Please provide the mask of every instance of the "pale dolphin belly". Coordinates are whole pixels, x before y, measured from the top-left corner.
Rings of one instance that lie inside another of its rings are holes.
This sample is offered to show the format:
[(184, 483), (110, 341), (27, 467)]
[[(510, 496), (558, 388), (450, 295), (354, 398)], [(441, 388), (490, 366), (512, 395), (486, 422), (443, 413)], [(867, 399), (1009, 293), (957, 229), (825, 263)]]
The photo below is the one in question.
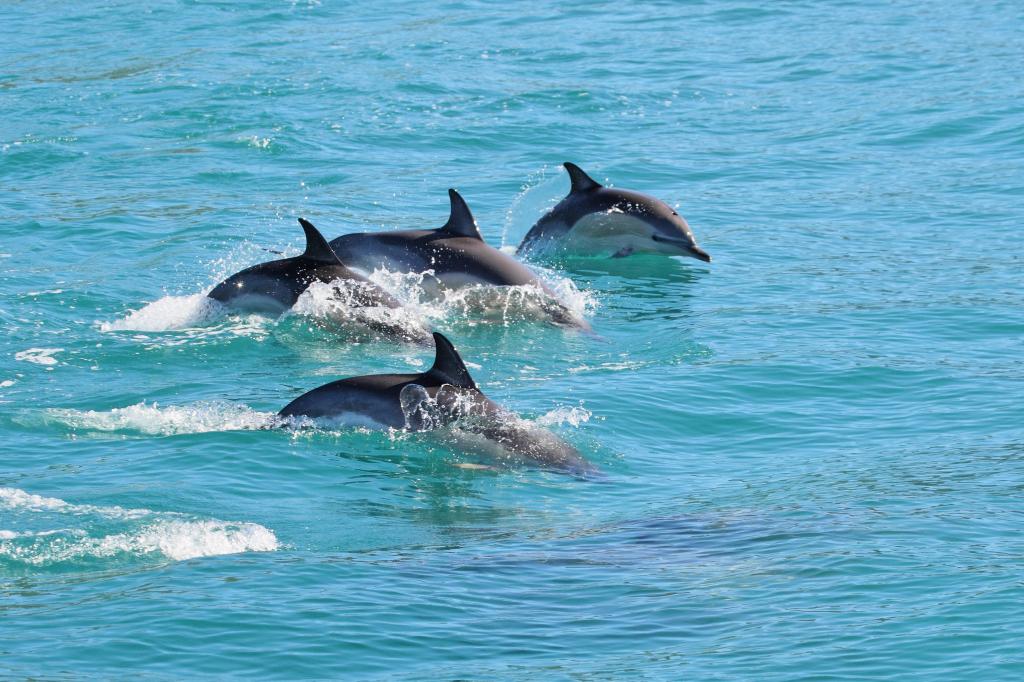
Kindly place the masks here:
[(651, 238), (651, 227), (644, 221), (628, 214), (613, 211), (587, 214), (575, 223), (572, 227), (559, 241), (557, 248), (565, 252), (577, 254), (612, 255), (623, 252), (644, 251), (652, 251), (655, 245)]
[(221, 303), (239, 311), (272, 315), (279, 315), (290, 308), (285, 302), (276, 297), (258, 293), (245, 293), (226, 299), (218, 299)]

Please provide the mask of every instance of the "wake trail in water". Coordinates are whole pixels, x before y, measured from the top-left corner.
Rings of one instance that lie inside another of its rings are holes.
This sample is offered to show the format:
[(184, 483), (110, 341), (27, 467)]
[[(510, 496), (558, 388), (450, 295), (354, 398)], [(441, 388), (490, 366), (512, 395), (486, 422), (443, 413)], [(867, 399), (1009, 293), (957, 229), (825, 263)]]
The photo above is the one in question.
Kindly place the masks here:
[[(222, 401), (201, 401), (189, 404), (164, 406), (143, 401), (137, 404), (103, 411), (50, 408), (44, 411), (46, 419), (57, 422), (74, 430), (106, 432), (132, 432), (145, 435), (160, 436), (236, 431), (257, 431), (278, 428), (296, 429), (313, 427), (333, 431), (355, 428), (381, 430), (380, 426), (370, 420), (353, 416), (315, 420), (303, 417), (281, 417), (275, 412), (257, 411), (246, 405)], [(563, 426), (576, 428), (589, 421), (592, 413), (581, 406), (559, 406), (530, 421), (542, 427)]]
[(158, 436), (245, 430), (262, 430), (281, 425), (281, 421), (275, 413), (255, 411), (247, 406), (221, 401), (208, 401), (179, 406), (161, 406), (156, 403), (143, 402), (130, 406), (103, 411), (51, 408), (45, 411), (47, 417), (76, 430), (111, 432), (125, 431)]
[(58, 498), (41, 496), (16, 488), (0, 487), (0, 531), (0, 566), (36, 566), (94, 564), (106, 565), (107, 561), (171, 560), (175, 561), (237, 553), (275, 551), (281, 546), (273, 531), (259, 524), (204, 518), (178, 512), (72, 503)]
[(208, 325), (223, 318), (229, 312), (221, 303), (208, 297), (205, 293), (183, 296), (167, 296), (148, 304), (136, 311), (131, 311), (122, 318), (113, 321), (99, 323), (99, 329), (104, 332), (125, 331), (158, 332), (181, 330)]

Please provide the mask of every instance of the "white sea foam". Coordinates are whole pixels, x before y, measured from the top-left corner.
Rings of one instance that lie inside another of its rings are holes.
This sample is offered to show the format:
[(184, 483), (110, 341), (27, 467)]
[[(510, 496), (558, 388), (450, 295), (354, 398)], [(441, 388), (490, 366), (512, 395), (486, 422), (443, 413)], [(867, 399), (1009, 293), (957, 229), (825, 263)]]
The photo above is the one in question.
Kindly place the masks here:
[(240, 138), (241, 140), (246, 142), (249, 146), (260, 149), (266, 149), (270, 147), (272, 142), (272, 139), (268, 137), (260, 137), (256, 135), (253, 135), (247, 138)]
[(44, 519), (57, 522), (62, 528), (39, 530), (0, 530), (0, 558), (34, 565), (59, 563), (84, 559), (124, 556), (141, 557), (156, 555), (176, 560), (253, 551), (273, 551), (279, 548), (279, 542), (271, 530), (258, 524), (193, 518), (179, 513), (70, 503), (60, 499), (40, 496), (15, 488), (0, 488), (0, 510), (18, 514), (43, 515)]
[(590, 420), (592, 413), (588, 410), (580, 406), (573, 407), (564, 406), (558, 407), (535, 419), (534, 423), (541, 426), (561, 426), (566, 425), (576, 428)]
[(277, 425), (280, 421), (274, 413), (256, 411), (246, 406), (222, 401), (208, 401), (179, 406), (161, 406), (156, 403), (142, 403), (106, 411), (80, 410), (53, 408), (46, 411), (47, 416), (75, 429), (111, 432), (116, 431), (132, 431), (149, 435), (170, 435), (241, 430), (260, 430)]
[(63, 351), (63, 348), (32, 348), (15, 353), (15, 360), (24, 361), (46, 366), (50, 366), (58, 364), (58, 360), (53, 356), (58, 353)]
[(575, 374), (582, 373), (588, 373), (604, 371), (615, 371), (634, 370), (643, 367), (645, 363), (638, 361), (622, 361), (620, 362), (609, 362), (598, 365), (593, 365), (583, 364), (579, 366), (569, 368), (568, 372)]
[(279, 544), (274, 532), (256, 523), (239, 523), (210, 520), (191, 521), (168, 519), (163, 519), (132, 532), (114, 534), (101, 537), (84, 539), (67, 547), (55, 558), (62, 559), (85, 555), (104, 557), (120, 553), (143, 554), (158, 552), (173, 560), (184, 560), (193, 558), (256, 551), (273, 551), (278, 549)]
[(101, 507), (89, 505), (76, 505), (57, 498), (44, 497), (15, 488), (0, 487), (0, 509), (19, 510), (34, 512), (56, 511), (74, 515), (96, 515), (109, 519), (128, 520), (141, 518), (154, 513), (144, 509), (127, 509), (116, 506)]
[(577, 324), (592, 314), (598, 304), (592, 292), (579, 289), (570, 279), (545, 270), (537, 271), (554, 296), (534, 285), (500, 287), (484, 285), (438, 290), (433, 272), (417, 273), (396, 273), (383, 270), (377, 270), (369, 274), (369, 279), (391, 293), (420, 318), (435, 322), (461, 319), (509, 324), (522, 321), (554, 321), (566, 324)]
[(409, 305), (396, 308), (384, 306), (366, 306), (362, 301), (371, 299), (373, 286), (364, 282), (339, 280), (331, 283), (314, 282), (300, 296), (288, 314), (302, 315), (314, 319), (322, 326), (351, 339), (399, 338), (411, 341), (427, 341), (430, 337), (427, 324), (418, 307)]
[(227, 309), (220, 303), (203, 293), (186, 296), (167, 296), (148, 304), (139, 310), (129, 312), (126, 316), (111, 322), (100, 323), (99, 327), (102, 332), (123, 331), (159, 332), (186, 329), (207, 325), (223, 317)]
[(237, 553), (274, 551), (279, 548), (279, 542), (272, 531), (256, 523), (233, 523), (209, 520), (201, 521), (159, 520), (131, 531), (97, 536), (91, 536), (81, 529), (35, 532), (0, 531), (0, 557), (34, 565), (52, 564), (91, 558), (108, 558), (120, 555), (141, 556), (158, 554), (175, 561)]

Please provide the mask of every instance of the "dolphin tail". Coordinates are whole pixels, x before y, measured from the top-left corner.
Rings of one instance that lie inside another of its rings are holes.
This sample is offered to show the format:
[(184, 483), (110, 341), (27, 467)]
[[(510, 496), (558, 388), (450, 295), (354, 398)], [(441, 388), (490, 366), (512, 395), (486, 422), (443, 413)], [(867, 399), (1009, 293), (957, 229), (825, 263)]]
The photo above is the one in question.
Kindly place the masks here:
[(476, 389), (476, 386), (460, 356), (450, 341), (440, 333), (434, 332), (433, 337), (435, 342), (436, 354), (433, 366), (424, 374), (429, 374), (445, 383), (461, 388)]

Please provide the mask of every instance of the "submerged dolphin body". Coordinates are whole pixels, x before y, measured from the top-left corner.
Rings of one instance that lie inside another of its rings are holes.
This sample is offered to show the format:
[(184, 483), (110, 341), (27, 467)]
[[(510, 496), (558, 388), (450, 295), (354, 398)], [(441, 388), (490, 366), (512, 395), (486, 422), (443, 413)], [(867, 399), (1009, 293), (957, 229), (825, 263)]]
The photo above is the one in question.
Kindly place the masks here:
[(300, 217), (299, 222), (305, 232), (306, 250), (299, 256), (257, 264), (232, 275), (211, 290), (207, 296), (233, 308), (248, 311), (278, 314), (289, 309), (312, 284), (336, 282), (345, 285), (347, 321), (356, 323), (387, 335), (413, 341), (424, 340), (428, 332), (414, 325), (398, 325), (378, 316), (370, 317), (359, 314), (369, 309), (397, 310), (402, 306), (395, 298), (343, 264), (314, 225)]
[(432, 282), (440, 287), (454, 289), (478, 285), (503, 286), (534, 286), (551, 300), (544, 310), (548, 317), (557, 324), (589, 329), (589, 325), (560, 301), (532, 270), (511, 256), (487, 244), (483, 239), (472, 213), (459, 193), (450, 188), (451, 211), (447, 223), (439, 229), (419, 230), (402, 230), (373, 233), (355, 233), (343, 235), (331, 241), (330, 245), (342, 262), (367, 273), (380, 269), (403, 273), (432, 273)]
[(556, 251), (586, 255), (609, 255), (621, 257), (636, 253), (659, 253), (691, 257), (706, 262), (711, 262), (711, 256), (700, 248), (687, 222), (665, 203), (651, 196), (632, 191), (605, 187), (595, 181), (574, 163), (564, 162), (571, 181), (570, 193), (532, 227), (517, 250), (518, 255), (530, 255)]
[(419, 432), (438, 432), (459, 447), (483, 451), (501, 459), (517, 459), (541, 466), (580, 474), (593, 473), (593, 469), (575, 448), (553, 434), (525, 421), (490, 400), (477, 387), (460, 356), (447, 338), (435, 332), (435, 361), (428, 371), (418, 374), (394, 374), (362, 376), (338, 380), (309, 391), (292, 401), (279, 412), (280, 417), (306, 417)]

